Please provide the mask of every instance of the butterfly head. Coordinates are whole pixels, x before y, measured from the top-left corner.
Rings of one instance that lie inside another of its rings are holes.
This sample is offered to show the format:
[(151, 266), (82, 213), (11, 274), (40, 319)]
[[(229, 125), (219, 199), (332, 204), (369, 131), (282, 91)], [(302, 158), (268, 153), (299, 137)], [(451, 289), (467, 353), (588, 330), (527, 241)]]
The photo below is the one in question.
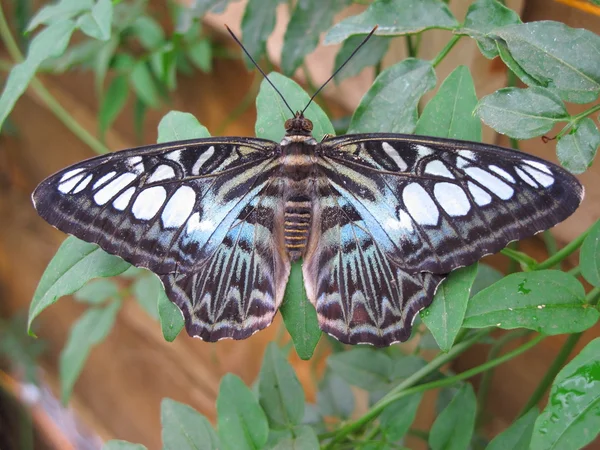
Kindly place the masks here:
[(302, 112), (296, 112), (294, 118), (286, 120), (284, 127), (286, 131), (286, 136), (312, 136), (313, 124), (309, 119), (305, 118)]

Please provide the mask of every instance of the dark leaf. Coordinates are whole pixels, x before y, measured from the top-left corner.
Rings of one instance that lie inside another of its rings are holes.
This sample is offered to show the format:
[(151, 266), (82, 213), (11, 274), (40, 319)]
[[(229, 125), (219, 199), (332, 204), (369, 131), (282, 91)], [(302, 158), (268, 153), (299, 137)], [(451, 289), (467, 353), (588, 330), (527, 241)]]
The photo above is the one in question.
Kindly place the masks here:
[[(352, 57), (341, 71), (335, 76), (335, 81), (339, 83), (344, 79), (358, 75), (364, 68), (378, 64), (386, 54), (389, 47), (390, 39), (389, 37), (372, 36), (366, 45), (368, 47), (362, 49)], [(344, 41), (342, 46), (336, 55), (334, 67), (338, 68), (345, 62), (366, 36), (364, 35), (356, 35), (350, 37)]]
[(594, 286), (600, 287), (600, 221), (598, 221), (593, 226), (582, 244), (580, 256), (580, 263), (582, 274), (586, 281), (587, 281)]
[(585, 118), (569, 131), (570, 133), (562, 137), (557, 144), (557, 155), (561, 164), (568, 170), (573, 173), (578, 174), (585, 172), (592, 164), (600, 144), (600, 133), (594, 122), (591, 118)]
[(532, 408), (532, 409), (513, 423), (505, 430), (494, 438), (487, 447), (486, 450), (529, 450), (535, 422), (539, 414), (538, 408)]
[(439, 415), (432, 426), (429, 438), (429, 445), (432, 450), (462, 450), (467, 449), (474, 430), (477, 401), (472, 386), (467, 383), (462, 385), (460, 389), (449, 404)]

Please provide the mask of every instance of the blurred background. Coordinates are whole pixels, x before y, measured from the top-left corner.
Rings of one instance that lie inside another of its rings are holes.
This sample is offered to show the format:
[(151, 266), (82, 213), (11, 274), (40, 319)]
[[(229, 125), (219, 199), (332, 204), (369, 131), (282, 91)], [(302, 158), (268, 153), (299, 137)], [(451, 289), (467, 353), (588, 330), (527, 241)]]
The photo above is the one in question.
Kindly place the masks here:
[[(59, 356), (74, 322), (87, 306), (70, 298), (62, 299), (39, 316), (35, 329), (38, 341), (26, 336), (25, 317), (34, 291), (42, 273), (65, 236), (38, 218), (30, 202), (30, 193), (42, 179), (61, 168), (94, 155), (93, 151), (65, 126), (31, 87), (17, 104), (0, 136), (0, 442), (27, 442), (28, 448), (100, 448), (102, 440), (117, 438), (142, 443), (150, 449), (161, 448), (159, 403), (164, 396), (183, 402), (214, 420), (219, 380), (227, 372), (236, 373), (250, 386), (258, 373), (265, 345), (275, 339), (288, 340), (279, 316), (270, 328), (244, 341), (207, 344), (181, 333), (172, 344), (163, 339), (159, 324), (135, 301), (126, 301), (108, 338), (93, 349), (74, 388), (69, 410), (61, 410), (59, 402)], [(214, 135), (254, 136), (254, 100), (262, 76), (244, 66), (239, 49), (222, 27), (226, 23), (239, 35), (245, 1), (230, 2), (221, 13), (212, 12), (203, 17), (201, 32), (204, 49), (185, 71), (176, 73), (176, 87), (153, 104), (140, 105), (139, 93), (131, 92), (121, 112), (105, 133), (105, 144), (111, 151), (155, 142), (158, 120), (171, 109), (193, 113)], [(485, 432), (492, 437), (510, 423), (547, 369), (565, 338), (557, 335), (544, 341), (537, 349), (496, 369), (490, 394)], [(94, 85), (93, 67), (70, 69), (71, 63), (63, 61), (38, 76), (51, 95), (89, 132), (98, 137), (99, 102)], [(470, 66), (479, 98), (507, 84), (505, 67), (498, 59), (489, 61), (480, 54), (473, 40), (463, 38), (436, 70), (440, 81), (459, 64)], [(600, 33), (600, 8), (582, 8), (577, 1), (516, 0), (505, 3), (520, 13), (523, 21), (554, 20)], [(368, 68), (356, 76), (328, 86), (318, 100), (340, 124), (351, 114), (372, 82), (373, 70)], [(586, 200), (574, 216), (551, 231), (560, 245), (578, 235), (600, 217), (600, 168), (596, 165), (579, 178), (586, 187)], [(338, 46), (318, 46), (295, 77), (309, 92), (331, 75)], [(322, 372), (329, 345), (323, 337), (313, 361), (301, 361), (292, 353), (292, 361), (310, 402), (315, 400), (314, 374)], [(26, 46), (27, 37), (22, 36), (23, 23), (45, 2), (1, 0), (4, 15), (20, 44)], [(278, 67), (290, 6), (281, 3), (277, 10), (277, 25), (267, 44), (269, 64)], [(145, 10), (169, 36), (174, 26), (170, 9), (163, 1), (149, 0)], [(437, 54), (447, 41), (450, 32), (430, 31), (424, 34), (419, 57), (427, 59)], [(522, 142), (521, 149), (555, 162), (555, 145), (536, 139)], [(428, 430), (434, 417), (435, 393), (429, 393), (420, 407), (415, 426)], [(476, 347), (461, 356), (448, 370), (463, 370), (484, 361), (486, 353)], [(406, 57), (404, 42), (394, 41), (383, 60), (384, 68)], [(545, 246), (539, 236), (524, 242), (524, 250), (542, 259)], [(449, 5), (456, 17), (463, 18), (471, 0), (452, 0)], [(483, 141), (507, 146), (509, 142), (486, 127)], [(0, 78), (5, 79), (12, 60), (2, 47)], [(367, 7), (355, 3), (336, 16), (334, 23)], [(600, 332), (598, 324), (579, 341), (577, 350)], [(505, 270), (506, 258), (492, 256), (486, 262)], [(133, 52), (145, 52), (143, 43), (131, 44)], [(366, 409), (367, 400), (365, 395), (356, 412)], [(419, 448), (417, 443), (408, 439), (409, 448)], [(107, 83), (115, 76), (109, 69)]]

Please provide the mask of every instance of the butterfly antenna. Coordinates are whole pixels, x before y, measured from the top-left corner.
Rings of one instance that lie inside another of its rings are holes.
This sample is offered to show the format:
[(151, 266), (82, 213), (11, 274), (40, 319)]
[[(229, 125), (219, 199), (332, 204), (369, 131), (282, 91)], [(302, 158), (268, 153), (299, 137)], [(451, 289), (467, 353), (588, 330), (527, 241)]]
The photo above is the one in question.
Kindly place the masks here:
[(377, 29), (379, 25), (375, 25), (375, 27), (371, 31), (365, 38), (356, 48), (340, 67), (338, 67), (335, 71), (321, 86), (313, 95), (306, 106), (302, 111), (302, 115), (305, 112), (314, 99), (329, 82), (336, 76), (353, 57), (361, 48), (372, 36)]
[(258, 70), (262, 74), (265, 79), (273, 88), (281, 98), (292, 114), (292, 116), (295, 116), (295, 112), (293, 110), (287, 102), (283, 95), (276, 87), (257, 63), (252, 57), (246, 49), (241, 42), (229, 27), (225, 25), (226, 29), (235, 41), (241, 48), (246, 55)]

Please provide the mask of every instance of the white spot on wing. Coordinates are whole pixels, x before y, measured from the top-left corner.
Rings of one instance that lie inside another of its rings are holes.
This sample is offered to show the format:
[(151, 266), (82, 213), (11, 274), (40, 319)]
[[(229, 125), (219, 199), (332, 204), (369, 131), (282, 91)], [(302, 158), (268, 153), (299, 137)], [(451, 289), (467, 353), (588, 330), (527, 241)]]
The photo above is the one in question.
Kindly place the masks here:
[(554, 182), (554, 177), (534, 168), (527, 165), (522, 165), (523, 169), (544, 187), (550, 187)]
[(455, 178), (443, 162), (439, 160), (433, 160), (427, 164), (425, 169), (425, 173), (429, 174), (448, 178), (453, 179)]
[(470, 181), (468, 183), (468, 187), (473, 197), (473, 198), (477, 205), (482, 206), (488, 205), (492, 201), (492, 197), (484, 190), (475, 184)]
[(134, 156), (130, 157), (127, 159), (127, 163), (132, 166), (133, 166), (141, 162), (142, 161), (142, 157), (138, 155), (139, 156)]
[(77, 168), (67, 172), (61, 177), (60, 182), (66, 181), (69, 178), (83, 171), (85, 169), (81, 168)]
[(63, 193), (68, 193), (83, 179), (84, 175), (85, 174), (81, 174), (70, 178), (63, 182), (59, 184), (58, 190)]
[(521, 169), (518, 167), (516, 167), (515, 170), (518, 176), (524, 181), (528, 184), (533, 187), (538, 187), (537, 183), (526, 173)]
[(421, 225), (437, 225), (439, 217), (439, 212), (435, 203), (423, 187), (416, 183), (410, 183), (403, 189), (402, 198), (408, 212), (417, 223)]
[(430, 148), (423, 145), (417, 144), (415, 146), (419, 158), (423, 158), (434, 153), (433, 149)]
[(165, 155), (165, 158), (179, 163), (181, 155), (181, 150), (175, 150)]
[(207, 231), (211, 231), (215, 229), (215, 226), (210, 219), (205, 220), (201, 221), (199, 220), (200, 216), (199, 212), (195, 212), (195, 213), (191, 215), (188, 221), (186, 229), (186, 234), (191, 234), (196, 231), (200, 231), (204, 232)]
[(96, 181), (93, 186), (93, 189), (96, 189), (104, 184), (114, 177), (117, 173), (115, 171), (111, 171), (106, 174)]
[(214, 146), (210, 146), (204, 153), (202, 153), (192, 168), (192, 174), (195, 175), (199, 175), (200, 171), (200, 170), (206, 161), (213, 156), (214, 152)]
[(155, 186), (143, 190), (137, 197), (132, 206), (132, 213), (137, 219), (144, 220), (150, 220), (155, 216), (162, 206), (166, 198), (166, 190), (161, 186)]
[(167, 203), (162, 213), (161, 217), (165, 228), (171, 228), (178, 227), (184, 224), (190, 215), (194, 207), (196, 200), (196, 195), (193, 189), (188, 186), (181, 186), (171, 197)]
[(544, 164), (540, 162), (531, 160), (523, 160), (523, 162), (536, 168), (550, 175), (552, 175), (552, 173), (550, 169)]
[(382, 142), (382, 147), (385, 152), (394, 162), (397, 166), (400, 171), (404, 171), (408, 168), (407, 164), (396, 149), (387, 142)]
[(467, 196), (461, 187), (451, 183), (441, 182), (434, 185), (434, 193), (435, 197), (446, 212), (448, 214), (452, 216), (464, 216), (469, 212), (471, 205)]
[(404, 211), (400, 209), (399, 214), (399, 220), (391, 218), (387, 219), (385, 223), (385, 227), (394, 230), (405, 230), (412, 233), (414, 230), (410, 216)]
[(175, 173), (172, 167), (168, 165), (164, 164), (158, 166), (149, 178), (148, 177), (147, 183), (152, 183), (167, 179), (173, 178), (175, 177)]
[(78, 184), (78, 185), (73, 192), (73, 194), (79, 193), (80, 192), (90, 183), (93, 178), (93, 174), (89, 174), (82, 182)]
[(470, 161), (466, 159), (459, 156), (458, 156), (456, 160), (456, 166), (460, 169), (464, 169), (466, 166), (470, 165)]
[(113, 205), (116, 209), (121, 211), (125, 210), (129, 203), (132, 197), (135, 192), (135, 187), (132, 186), (126, 190), (114, 200)]
[(513, 188), (497, 177), (486, 171), (477, 167), (470, 167), (464, 170), (470, 177), (477, 181), (499, 197), (504, 200), (507, 200), (511, 198), (514, 192)]
[(99, 205), (103, 205), (111, 199), (136, 178), (135, 174), (127, 172), (121, 175), (113, 180), (105, 186), (95, 193), (94, 197), (94, 201)]
[(503, 169), (495, 165), (490, 165), (489, 168), (491, 170), (506, 180), (512, 183), (515, 183), (516, 181), (510, 174)]
[(472, 161), (476, 161), (477, 159), (477, 157), (475, 153), (469, 150), (458, 150), (458, 154), (464, 158), (465, 158)]

